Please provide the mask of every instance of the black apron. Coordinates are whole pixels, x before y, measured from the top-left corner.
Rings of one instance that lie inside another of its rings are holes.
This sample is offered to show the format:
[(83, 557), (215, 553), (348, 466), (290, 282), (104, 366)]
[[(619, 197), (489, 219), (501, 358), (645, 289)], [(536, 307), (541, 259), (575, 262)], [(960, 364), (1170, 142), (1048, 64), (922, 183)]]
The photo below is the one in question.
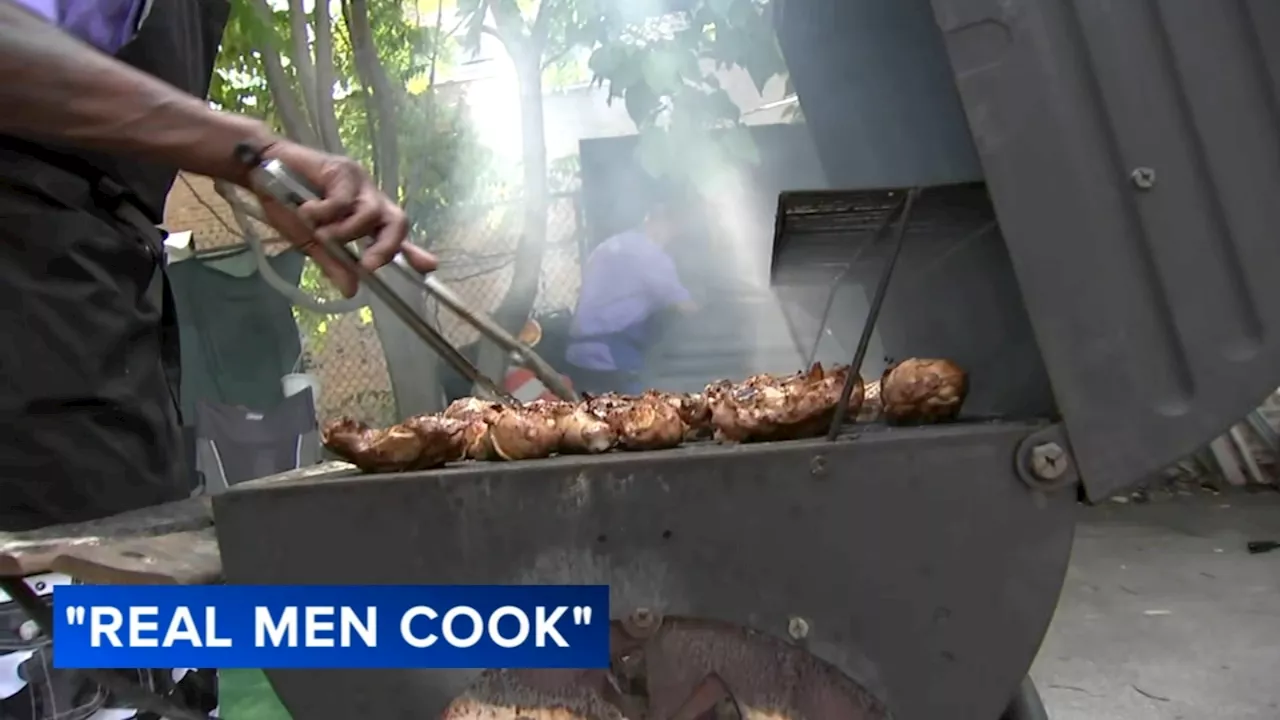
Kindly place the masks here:
[[(0, 334), (0, 531), (16, 531), (52, 524), (87, 520), (185, 497), (189, 492), (179, 406), (179, 351), (176, 316), (164, 269), (163, 233), (153, 226), (162, 221), (164, 202), (177, 170), (97, 153), (81, 152), (0, 136)], [(116, 55), (122, 60), (193, 95), (205, 97), (229, 10), (229, 0), (155, 0), (139, 33)]]

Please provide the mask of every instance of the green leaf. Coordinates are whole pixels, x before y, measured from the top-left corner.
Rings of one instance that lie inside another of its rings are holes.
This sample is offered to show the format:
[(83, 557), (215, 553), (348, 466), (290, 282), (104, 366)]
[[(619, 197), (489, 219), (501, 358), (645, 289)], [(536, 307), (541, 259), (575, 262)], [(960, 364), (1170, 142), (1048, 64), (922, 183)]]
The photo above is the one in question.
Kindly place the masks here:
[(481, 8), (467, 17), (464, 22), (466, 26), (466, 31), (462, 45), (474, 55), (479, 52), (485, 18), (483, 2)]
[(707, 95), (707, 112), (715, 118), (727, 120), (736, 123), (741, 119), (741, 109), (732, 99), (728, 92), (721, 88), (717, 88)]
[(660, 105), (660, 99), (646, 84), (642, 83), (625, 88), (624, 101), (628, 114), (638, 127), (642, 128), (649, 124)]
[(591, 55), (588, 61), (588, 69), (598, 77), (608, 77), (615, 73), (622, 59), (616, 48), (608, 45), (603, 45), (595, 50)]
[(642, 62), (642, 72), (645, 82), (652, 91), (660, 96), (676, 92), (683, 84), (682, 80), (681, 67), (684, 63), (682, 53), (666, 48), (659, 47), (651, 50), (644, 55)]

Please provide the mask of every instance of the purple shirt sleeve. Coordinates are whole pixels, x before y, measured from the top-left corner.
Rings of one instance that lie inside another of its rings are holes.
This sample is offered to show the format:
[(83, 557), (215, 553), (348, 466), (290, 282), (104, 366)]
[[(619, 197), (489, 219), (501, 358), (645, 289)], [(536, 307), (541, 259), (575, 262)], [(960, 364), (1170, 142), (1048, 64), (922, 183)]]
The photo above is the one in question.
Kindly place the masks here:
[(49, 21), (68, 33), (109, 54), (117, 53), (135, 34), (143, 11), (148, 4), (148, 0), (16, 0), (18, 4)]
[(657, 308), (663, 308), (691, 301), (691, 295), (681, 282), (673, 260), (665, 251), (657, 250), (640, 267), (645, 274), (646, 285)]

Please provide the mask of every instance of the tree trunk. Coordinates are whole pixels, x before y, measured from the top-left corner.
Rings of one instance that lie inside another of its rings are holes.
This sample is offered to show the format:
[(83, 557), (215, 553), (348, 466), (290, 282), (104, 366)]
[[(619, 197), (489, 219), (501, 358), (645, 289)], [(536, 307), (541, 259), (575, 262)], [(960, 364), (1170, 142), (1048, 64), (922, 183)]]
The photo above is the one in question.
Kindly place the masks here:
[(341, 155), (345, 151), (338, 130), (333, 94), (335, 83), (335, 73), (333, 53), (332, 19), (328, 2), (317, 0), (314, 10), (315, 44), (316, 112), (319, 134), (327, 151)]
[(303, 0), (289, 0), (289, 23), (293, 51), (291, 55), (310, 125), (314, 128), (319, 128), (316, 78), (307, 29), (307, 15), (304, 9)]
[[(269, 89), (286, 136), (298, 143), (314, 147), (318, 145), (318, 139), (308, 119), (306, 111), (299, 99), (291, 90), (292, 84), (280, 60), (281, 39), (272, 31), (267, 47), (260, 51), (260, 56)], [(253, 9), (264, 26), (269, 29), (273, 27), (272, 11), (265, 0), (252, 0)]]
[(398, 203), (400, 179), (398, 141), (397, 93), (378, 57), (369, 19), (367, 0), (350, 0), (346, 19), (358, 76), (367, 89), (372, 91), (374, 107), (377, 111), (378, 133), (378, 145), (375, 149), (383, 190)]
[[(393, 199), (399, 200), (400, 177), (397, 126), (398, 98), (378, 56), (369, 20), (367, 0), (348, 0), (343, 7), (357, 72), (367, 96), (372, 95), (369, 118), (371, 136), (374, 140), (373, 152), (381, 188)], [(375, 298), (371, 302), (375, 326), (385, 355), (397, 412), (400, 418), (443, 410), (443, 396), (439, 375), (440, 357), (419, 338), (383, 303)], [(423, 290), (399, 273), (391, 272), (384, 268), (377, 274), (419, 313), (426, 315), (426, 297)]]
[[(523, 179), (523, 232), (516, 249), (511, 283), (494, 315), (494, 320), (513, 334), (518, 333), (529, 317), (537, 296), (547, 236), (548, 190), (541, 62), (540, 52), (532, 49), (537, 46), (531, 43), (529, 47), (519, 47), (509, 44), (508, 49), (515, 65), (520, 94)], [(506, 353), (491, 342), (482, 342), (478, 368), (485, 374), (501, 381), (508, 363)]]

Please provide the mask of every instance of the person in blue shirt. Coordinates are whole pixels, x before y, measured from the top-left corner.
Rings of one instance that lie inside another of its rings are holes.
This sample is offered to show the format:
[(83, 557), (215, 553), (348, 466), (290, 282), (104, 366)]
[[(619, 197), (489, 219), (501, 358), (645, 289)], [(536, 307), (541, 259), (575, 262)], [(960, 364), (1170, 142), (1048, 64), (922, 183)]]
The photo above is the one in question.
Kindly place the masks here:
[(664, 201), (652, 207), (641, 225), (608, 238), (591, 252), (584, 266), (580, 294), (571, 325), (565, 359), (576, 389), (591, 394), (610, 392), (633, 394), (643, 391), (641, 376), (647, 354), (657, 338), (659, 322), (666, 311), (695, 312), (696, 305), (680, 278), (673, 260), (665, 249), (684, 227), (682, 211), (672, 201)]

